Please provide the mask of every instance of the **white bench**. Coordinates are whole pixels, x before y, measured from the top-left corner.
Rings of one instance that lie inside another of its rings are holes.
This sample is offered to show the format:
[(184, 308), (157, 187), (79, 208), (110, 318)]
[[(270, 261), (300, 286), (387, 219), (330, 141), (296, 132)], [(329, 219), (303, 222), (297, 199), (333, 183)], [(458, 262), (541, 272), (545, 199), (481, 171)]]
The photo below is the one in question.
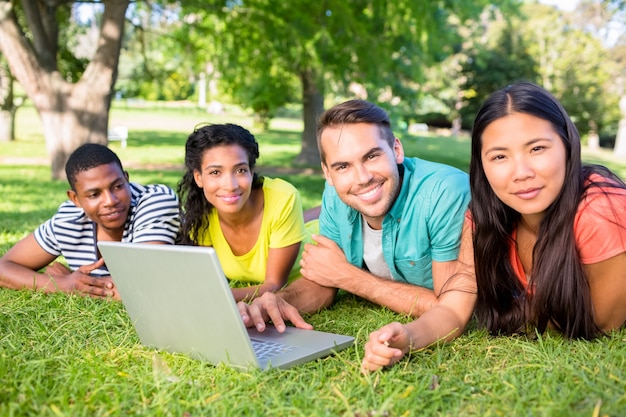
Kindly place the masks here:
[(108, 137), (107, 137), (109, 141), (121, 141), (122, 148), (126, 148), (127, 144), (128, 134), (128, 127), (124, 126), (114, 126), (109, 128), (108, 133)]

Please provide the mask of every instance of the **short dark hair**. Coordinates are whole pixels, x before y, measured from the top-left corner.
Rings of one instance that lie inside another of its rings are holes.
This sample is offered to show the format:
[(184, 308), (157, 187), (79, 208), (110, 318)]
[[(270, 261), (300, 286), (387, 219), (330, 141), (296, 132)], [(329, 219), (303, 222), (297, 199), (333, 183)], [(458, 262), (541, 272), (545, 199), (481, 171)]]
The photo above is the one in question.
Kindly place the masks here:
[(328, 127), (340, 126), (344, 124), (352, 124), (363, 123), (374, 124), (378, 126), (382, 136), (392, 148), (395, 140), (395, 137), (391, 128), (391, 123), (388, 113), (380, 107), (366, 100), (352, 99), (339, 104), (327, 110), (321, 114), (318, 120), (316, 136), (318, 148), (322, 162), (325, 162), (325, 155), (321, 146), (321, 136), (324, 129)]
[(66, 163), (65, 168), (66, 176), (71, 189), (75, 191), (76, 176), (81, 172), (89, 170), (99, 166), (114, 163), (118, 165), (123, 172), (123, 167), (121, 161), (114, 152), (104, 145), (92, 143), (88, 143), (80, 146), (70, 155)]

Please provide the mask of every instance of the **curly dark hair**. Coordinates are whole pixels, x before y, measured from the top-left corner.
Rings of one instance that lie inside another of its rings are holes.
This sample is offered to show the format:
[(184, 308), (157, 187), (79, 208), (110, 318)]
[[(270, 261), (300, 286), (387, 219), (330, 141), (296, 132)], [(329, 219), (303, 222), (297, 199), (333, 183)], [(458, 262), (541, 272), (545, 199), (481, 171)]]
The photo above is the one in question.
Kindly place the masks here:
[(185, 147), (185, 164), (186, 170), (178, 186), (177, 190), (180, 200), (182, 219), (181, 235), (178, 240), (181, 244), (192, 245), (197, 245), (198, 237), (208, 225), (205, 219), (212, 206), (206, 199), (202, 189), (196, 185), (193, 172), (202, 170), (201, 164), (204, 153), (213, 147), (227, 145), (237, 145), (244, 149), (248, 157), (248, 164), (253, 173), (252, 189), (259, 189), (263, 183), (263, 179), (254, 172), (256, 161), (259, 156), (258, 144), (255, 138), (247, 129), (235, 124), (210, 124), (197, 126), (187, 139)]

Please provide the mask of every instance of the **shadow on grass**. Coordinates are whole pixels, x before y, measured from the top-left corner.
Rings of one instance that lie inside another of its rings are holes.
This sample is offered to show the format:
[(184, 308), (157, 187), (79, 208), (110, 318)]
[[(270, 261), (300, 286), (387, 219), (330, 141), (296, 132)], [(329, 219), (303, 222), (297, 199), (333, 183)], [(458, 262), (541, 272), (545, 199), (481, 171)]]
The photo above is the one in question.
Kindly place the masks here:
[(466, 137), (425, 136), (404, 135), (401, 139), (404, 149), (405, 155), (409, 157), (414, 156), (423, 159), (441, 163), (453, 166), (467, 172), (469, 171), (470, 151), (470, 139)]
[(141, 184), (151, 184), (158, 183), (167, 185), (176, 190), (178, 183), (182, 177), (183, 173), (182, 169), (128, 169), (130, 180)]
[(2, 233), (8, 234), (30, 232), (42, 222), (49, 218), (56, 210), (61, 203), (67, 199), (66, 191), (69, 187), (65, 181), (54, 181), (50, 180), (49, 166), (8, 166), (0, 166), (0, 194), (4, 197), (0, 202), (0, 216), (2, 224)]
[[(129, 133), (128, 141), (130, 146), (184, 146), (190, 132), (183, 132), (148, 130), (134, 130)], [(283, 130), (270, 130), (254, 134), (261, 148), (265, 145), (278, 146), (284, 145), (291, 146), (295, 146), (299, 147), (301, 142), (301, 133)]]
[(182, 145), (183, 149), (188, 136), (188, 134), (165, 131), (153, 131), (150, 130), (146, 131), (130, 131), (128, 139), (128, 147), (144, 147), (148, 146), (157, 147), (170, 147), (174, 146), (178, 147)]
[[(123, 149), (119, 142), (112, 142), (111, 147), (117, 153), (124, 164), (132, 167), (134, 163), (148, 166), (152, 169), (166, 168), (165, 164), (172, 164), (166, 169), (180, 169), (184, 162), (185, 145), (187, 138), (187, 134), (180, 134), (173, 132), (147, 130), (149, 131), (136, 131), (129, 135), (127, 148)], [(309, 169), (320, 170), (319, 166), (294, 165), (294, 159), (301, 150), (301, 134), (289, 131), (277, 130), (271, 130), (266, 132), (262, 132), (255, 135), (259, 145), (260, 156), (257, 162), (257, 166), (268, 166), (301, 169)]]
[(288, 131), (284, 130), (271, 129), (269, 130), (255, 135), (260, 145), (260, 146), (267, 145), (292, 145), (300, 147), (301, 143), (302, 134), (299, 132)]

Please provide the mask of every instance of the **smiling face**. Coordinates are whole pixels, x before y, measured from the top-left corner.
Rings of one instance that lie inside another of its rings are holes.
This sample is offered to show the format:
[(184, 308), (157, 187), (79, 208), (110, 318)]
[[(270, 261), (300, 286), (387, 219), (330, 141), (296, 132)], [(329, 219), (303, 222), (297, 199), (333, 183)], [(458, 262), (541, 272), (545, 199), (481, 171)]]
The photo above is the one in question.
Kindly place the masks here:
[(403, 163), (404, 155), (403, 149), (399, 140), (395, 139), (392, 148), (382, 136), (378, 126), (370, 123), (356, 123), (324, 128), (319, 141), (326, 159), (322, 163), (322, 168), (329, 184), (335, 188), (340, 199), (349, 206), (362, 213), (371, 227), (375, 229), (382, 229), (382, 221), (394, 203), (400, 188), (400, 178), (397, 164)]
[(550, 122), (532, 115), (520, 113), (513, 113), (494, 121), (485, 128), (481, 137), (481, 159), (485, 174), (495, 194), (502, 202), (528, 219), (541, 220), (547, 208), (556, 200), (564, 184), (566, 168), (566, 150), (561, 138), (556, 132)]
[(68, 197), (78, 207), (82, 208), (87, 216), (97, 224), (99, 228), (115, 240), (121, 240), (131, 204), (131, 193), (127, 175), (116, 162), (102, 165), (77, 173), (75, 177), (74, 190), (68, 191)]
[(205, 150), (202, 157), (201, 171), (194, 171), (194, 178), (198, 187), (202, 188), (206, 200), (220, 213), (237, 213), (246, 205), (252, 190), (253, 174), (249, 166), (248, 156), (245, 150), (239, 145), (220, 145)]

